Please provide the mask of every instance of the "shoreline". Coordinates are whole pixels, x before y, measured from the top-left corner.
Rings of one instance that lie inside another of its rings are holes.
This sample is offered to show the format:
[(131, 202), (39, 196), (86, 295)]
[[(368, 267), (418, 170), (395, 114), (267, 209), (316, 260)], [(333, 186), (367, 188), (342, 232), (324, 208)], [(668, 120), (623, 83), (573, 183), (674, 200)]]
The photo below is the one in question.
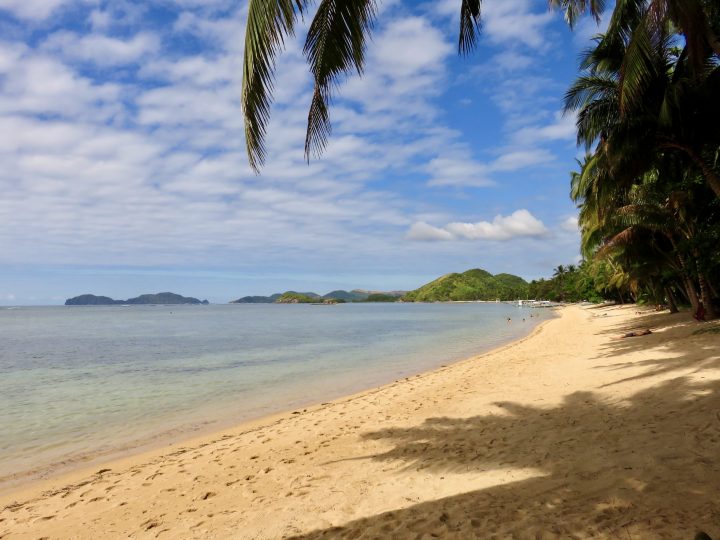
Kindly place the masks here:
[[(720, 426), (715, 414), (720, 408), (720, 342), (686, 315), (636, 314), (636, 306), (589, 308), (570, 306), (523, 338), (477, 356), (334, 401), (283, 414), (156, 451), (112, 462), (107, 468), (76, 473), (0, 497), (0, 538), (90, 538), (105, 537), (264, 538), (437, 537), (464, 538), (482, 536), (514, 537), (681, 538), (703, 529), (712, 536), (720, 535), (716, 494), (720, 471), (714, 464), (720, 447)], [(627, 331), (651, 326), (653, 335), (619, 340)]]
[(557, 317), (558, 308), (553, 308), (554, 316), (536, 323), (525, 335), (466, 357), (449, 360), (445, 363), (429, 369), (423, 368), (419, 371), (401, 375), (399, 379), (376, 381), (351, 392), (338, 395), (324, 394), (271, 411), (257, 415), (251, 412), (234, 419), (214, 419), (205, 421), (201, 424), (190, 424), (171, 427), (158, 433), (154, 431), (140, 437), (110, 448), (71, 455), (61, 460), (17, 473), (0, 477), (0, 507), (7, 497), (30, 490), (41, 484), (52, 484), (87, 474), (112, 463), (154, 455), (177, 446), (181, 446), (246, 428), (273, 422), (296, 413), (296, 409), (317, 409), (332, 403), (360, 397), (401, 381), (429, 374), (461, 363), (468, 362), (499, 351), (530, 338), (544, 325)]

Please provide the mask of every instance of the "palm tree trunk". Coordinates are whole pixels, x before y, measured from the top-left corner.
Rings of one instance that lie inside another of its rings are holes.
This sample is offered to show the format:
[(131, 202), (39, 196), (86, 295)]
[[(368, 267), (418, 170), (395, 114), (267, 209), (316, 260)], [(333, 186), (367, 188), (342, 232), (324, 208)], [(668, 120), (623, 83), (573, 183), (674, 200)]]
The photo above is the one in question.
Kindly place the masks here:
[(671, 286), (666, 286), (665, 289), (666, 295), (668, 300), (669, 308), (671, 314), (678, 313), (677, 304)]
[(700, 295), (705, 311), (707, 318), (712, 319), (716, 318), (716, 314), (712, 302), (712, 297), (709, 290), (707, 278), (701, 268), (699, 260), (699, 253), (694, 252), (695, 257), (695, 266), (697, 270), (698, 281), (700, 288)]
[(699, 300), (697, 290), (691, 277), (687, 270), (687, 266), (684, 257), (677, 253), (676, 245), (673, 239), (671, 237), (671, 243), (676, 251), (676, 255), (681, 269), (681, 276), (684, 286), (686, 295), (691, 305), (692, 312), (696, 313), (699, 306)]
[(712, 298), (711, 298), (705, 275), (702, 273), (698, 273), (698, 279), (700, 287), (701, 297), (705, 309), (707, 319), (715, 319), (717, 316), (712, 303)]

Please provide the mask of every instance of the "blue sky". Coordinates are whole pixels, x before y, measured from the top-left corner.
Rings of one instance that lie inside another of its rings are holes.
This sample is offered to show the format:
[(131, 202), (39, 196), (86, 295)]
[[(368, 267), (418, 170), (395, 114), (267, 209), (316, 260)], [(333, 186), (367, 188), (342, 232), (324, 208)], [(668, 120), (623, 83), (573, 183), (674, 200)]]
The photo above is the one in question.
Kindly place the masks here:
[(239, 98), (246, 3), (222, 0), (158, 0), (151, 2), (88, 0), (0, 0), (0, 304), (56, 304), (68, 297), (88, 292), (122, 298), (164, 289), (221, 303), (248, 294), (267, 294), (286, 289), (326, 291), (338, 288), (411, 289), (444, 273), (476, 267), (534, 278), (550, 275), (554, 266), (576, 261), (578, 254), (577, 212), (568, 197), (569, 172), (575, 165), (574, 118), (560, 115), (562, 95), (576, 73), (577, 56), (598, 28), (586, 18), (574, 32), (540, 0), (484, 0), (483, 32), (477, 52), (466, 59), (456, 56), (458, 0), (382, 1), (365, 75), (346, 80), (332, 107), (333, 134), (324, 157), (307, 165), (303, 158), (304, 127), (311, 86), (299, 39), (290, 43), (278, 66), (274, 110), (268, 133), (269, 159), (260, 177), (252, 173), (245, 158)]

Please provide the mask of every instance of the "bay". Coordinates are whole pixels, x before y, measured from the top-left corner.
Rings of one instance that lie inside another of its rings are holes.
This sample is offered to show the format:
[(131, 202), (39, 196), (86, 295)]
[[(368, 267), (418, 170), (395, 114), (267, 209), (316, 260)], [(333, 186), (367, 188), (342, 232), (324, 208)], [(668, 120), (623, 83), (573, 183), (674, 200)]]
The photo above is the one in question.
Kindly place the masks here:
[(537, 323), (552, 315), (548, 310), (532, 310), (502, 303), (459, 303), (395, 304), (273, 305), (26, 307), (0, 309), (0, 482), (33, 471), (38, 472), (163, 441), (179, 440), (194, 433), (219, 429), (242, 421), (343, 396), (478, 354), (528, 334)]

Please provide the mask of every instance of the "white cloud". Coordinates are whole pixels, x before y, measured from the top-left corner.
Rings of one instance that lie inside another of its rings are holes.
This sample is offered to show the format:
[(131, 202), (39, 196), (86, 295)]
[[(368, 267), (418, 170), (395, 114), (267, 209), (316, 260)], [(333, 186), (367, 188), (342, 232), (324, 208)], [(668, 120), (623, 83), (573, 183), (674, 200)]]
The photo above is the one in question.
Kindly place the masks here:
[(429, 162), (426, 169), (431, 176), (428, 186), (454, 186), (483, 187), (495, 185), (489, 177), (489, 170), (488, 166), (474, 160), (465, 152), (459, 152), (454, 154), (444, 154), (433, 159)]
[(0, 10), (8, 11), (17, 17), (21, 19), (38, 20), (42, 20), (46, 18), (59, 7), (72, 1), (73, 0), (0, 0)]
[(47, 51), (57, 51), (63, 56), (72, 60), (93, 62), (102, 66), (111, 66), (132, 63), (142, 58), (146, 60), (151, 56), (158, 52), (160, 45), (160, 37), (148, 32), (141, 32), (125, 40), (99, 34), (89, 34), (82, 36), (72, 32), (57, 32), (49, 36), (43, 45), (43, 49)]
[(534, 166), (548, 163), (553, 161), (556, 157), (550, 152), (543, 149), (520, 149), (507, 151), (490, 162), (482, 163), (472, 158), (466, 150), (462, 148), (453, 153), (445, 153), (429, 161), (426, 170), (431, 176), (428, 186), (449, 186), (482, 187), (493, 186), (497, 184), (491, 177), (493, 173), (515, 171)]
[(473, 240), (508, 240), (512, 238), (523, 236), (535, 237), (547, 235), (548, 231), (542, 222), (536, 218), (528, 211), (524, 209), (520, 209), (507, 216), (497, 215), (492, 222), (482, 221), (474, 223), (450, 223), (444, 228), (457, 237)]
[(516, 142), (526, 144), (535, 144), (548, 141), (565, 140), (570, 141), (576, 139), (576, 116), (573, 114), (564, 115), (559, 112), (555, 114), (552, 122), (544, 125), (534, 125), (522, 128), (515, 132), (513, 138)]
[[(487, 0), (483, 5), (483, 32), (489, 41), (495, 44), (510, 44), (514, 45), (521, 44), (535, 49), (544, 48), (547, 44), (547, 34), (546, 27), (552, 21), (553, 15), (543, 4), (529, 0)], [(536, 7), (541, 7), (541, 11), (533, 11)]]
[(419, 221), (411, 225), (406, 235), (409, 240), (423, 241), (454, 240), (455, 236), (447, 230), (433, 226), (423, 221)]
[(81, 120), (90, 117), (105, 121), (122, 111), (120, 99), (121, 89), (119, 85), (111, 83), (96, 83), (92, 80), (79, 74), (65, 64), (50, 56), (33, 52), (28, 49), (21, 49), (0, 43), (0, 75), (6, 75), (0, 78), (0, 114), (49, 114)]
[(570, 216), (563, 220), (560, 224), (560, 229), (566, 232), (574, 233), (578, 233), (579, 229), (578, 218), (577, 216)]
[(424, 222), (417, 222), (410, 227), (406, 237), (412, 240), (483, 240), (504, 241), (520, 237), (539, 237), (546, 236), (549, 232), (542, 222), (525, 209), (520, 209), (507, 216), (498, 215), (491, 221), (481, 221), (473, 223), (454, 222), (448, 224), (441, 228), (435, 227)]
[(498, 157), (490, 166), (490, 171), (514, 171), (533, 166), (547, 163), (552, 161), (556, 158), (552, 153), (547, 150), (541, 149), (530, 149), (526, 150), (516, 150), (505, 153)]

